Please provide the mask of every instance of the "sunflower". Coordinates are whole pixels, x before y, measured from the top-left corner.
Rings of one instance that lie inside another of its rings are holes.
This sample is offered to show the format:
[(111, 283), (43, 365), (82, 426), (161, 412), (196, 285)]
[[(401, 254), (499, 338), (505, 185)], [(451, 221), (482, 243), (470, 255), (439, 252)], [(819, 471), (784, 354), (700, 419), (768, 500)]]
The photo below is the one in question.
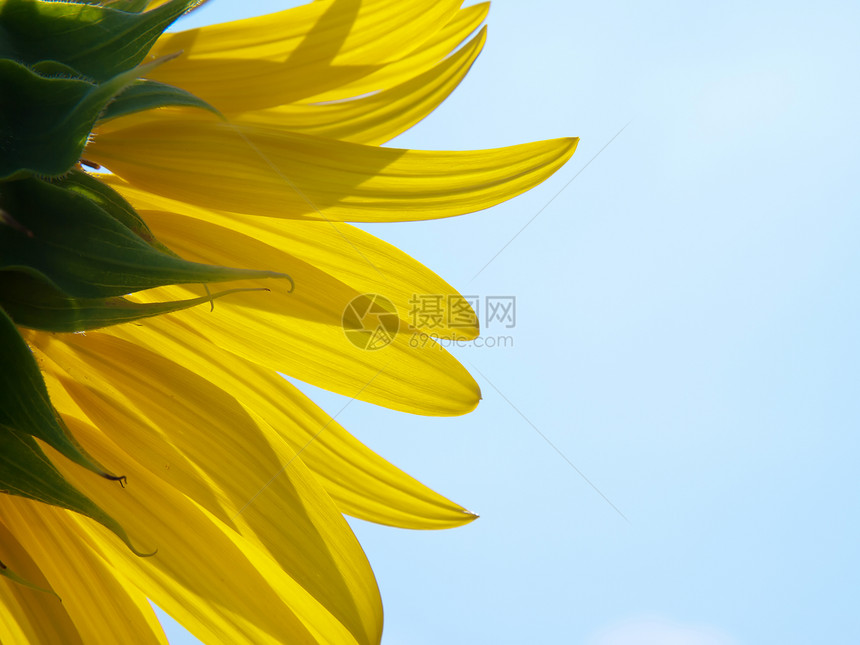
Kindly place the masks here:
[[(461, 338), (478, 335), (478, 319), (452, 287), (400, 250), (344, 222), (385, 222), (447, 217), (484, 209), (529, 189), (556, 171), (574, 153), (576, 139), (560, 139), (483, 151), (435, 152), (379, 147), (429, 114), (460, 82), (484, 45), (487, 4), (461, 8), (459, 0), (324, 0), (264, 17), (175, 33), (163, 32), (196, 2), (0, 0), (0, 358), (0, 562), (0, 642), (165, 643), (149, 598), (205, 642), (379, 643), (383, 610), (373, 573), (343, 514), (404, 529), (442, 529), (466, 524), (476, 516), (419, 483), (365, 447), (278, 373), (357, 399), (417, 415), (459, 415), (476, 407), (481, 392), (467, 371), (440, 346), (410, 342), (409, 301), (418, 295), (445, 294), (443, 313)], [(344, 312), (369, 311), (380, 304), (399, 330), (372, 347), (344, 331)]]

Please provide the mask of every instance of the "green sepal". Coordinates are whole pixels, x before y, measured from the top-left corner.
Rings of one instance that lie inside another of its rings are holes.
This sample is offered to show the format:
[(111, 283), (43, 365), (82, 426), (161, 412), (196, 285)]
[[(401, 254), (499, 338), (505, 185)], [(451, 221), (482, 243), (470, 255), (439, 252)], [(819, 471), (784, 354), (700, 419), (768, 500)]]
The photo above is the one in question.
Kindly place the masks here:
[(61, 178), (52, 180), (53, 184), (84, 196), (93, 202), (136, 235), (150, 245), (162, 252), (177, 257), (177, 255), (157, 239), (144, 221), (131, 205), (115, 190), (95, 177), (79, 169), (73, 169), (70, 173)]
[(145, 10), (151, 0), (67, 0), (65, 1), (81, 4), (99, 5), (128, 12), (139, 12)]
[[(123, 478), (111, 474), (89, 455), (70, 433), (50, 402), (48, 392), (37, 363), (31, 350), (6, 312), (0, 307), (0, 397), (0, 426), (23, 435), (31, 435), (43, 441), (72, 461), (103, 477), (114, 480)], [(0, 428), (0, 436), (6, 431)]]
[(0, 99), (0, 180), (33, 175), (59, 176), (70, 170), (78, 161), (94, 124), (109, 101), (137, 78), (165, 61), (161, 59), (116, 76), (99, 85), (82, 79), (44, 76), (16, 61), (0, 59), (0, 86), (4, 87)]
[(44, 59), (57, 61), (100, 83), (132, 69), (142, 61), (157, 39), (175, 20), (199, 2), (198, 0), (173, 0), (150, 11), (141, 13), (119, 10), (122, 4), (127, 4), (134, 8), (137, 3), (114, 3), (116, 7), (64, 2), (48, 2), (41, 0), (0, 0), (0, 58), (14, 59), (30, 66)]
[(30, 436), (12, 428), (0, 426), (0, 492), (16, 495), (74, 511), (95, 520), (110, 530), (126, 544), (131, 551), (140, 556), (153, 555), (141, 552), (135, 548), (121, 525), (85, 495), (67, 481), (51, 462), (34, 439)]
[(220, 112), (206, 102), (185, 90), (158, 82), (143, 79), (134, 82), (112, 102), (107, 107), (99, 119), (100, 122), (126, 115), (157, 108), (170, 106), (203, 108), (221, 117)]
[(51, 78), (60, 78), (84, 80), (93, 83), (93, 80), (81, 75), (77, 70), (57, 61), (51, 60), (42, 60), (30, 66), (30, 69), (41, 76)]
[(73, 298), (66, 295), (47, 281), (28, 274), (17, 272), (0, 272), (0, 304), (17, 326), (49, 332), (74, 332), (87, 331), (187, 309), (235, 293), (259, 290), (255, 289), (231, 289), (200, 297), (175, 301), (150, 303), (136, 303), (120, 297), (104, 298)]
[(274, 272), (227, 268), (189, 262), (157, 250), (93, 202), (84, 196), (42, 180), (32, 178), (0, 184), (0, 208), (15, 225), (0, 225), (0, 269), (23, 271), (39, 277), (44, 276), (66, 295), (77, 298), (101, 298), (124, 295), (149, 288), (179, 283), (203, 283), (276, 277), (289, 279), (287, 275)]
[(105, 6), (117, 9), (122, 11), (138, 13), (146, 9), (147, 5), (149, 4), (149, 0), (107, 0), (101, 3)]

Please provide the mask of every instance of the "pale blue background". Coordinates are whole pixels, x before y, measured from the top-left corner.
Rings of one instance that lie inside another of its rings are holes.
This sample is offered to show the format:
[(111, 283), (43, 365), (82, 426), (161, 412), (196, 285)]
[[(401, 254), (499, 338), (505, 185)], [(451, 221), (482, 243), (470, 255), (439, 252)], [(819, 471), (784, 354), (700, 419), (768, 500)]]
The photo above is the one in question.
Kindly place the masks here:
[[(483, 148), (566, 135), (583, 138), (569, 166), (533, 192), (488, 212), (436, 222), (367, 227), (433, 268), (465, 293), (518, 297), (515, 348), (458, 350), (481, 384), (486, 398), (475, 413), (459, 419), (423, 419), (353, 402), (337, 420), (391, 461), (483, 516), (469, 527), (447, 532), (409, 532), (352, 522), (377, 574), (386, 609), (386, 645), (569, 643), (592, 645), (850, 644), (860, 642), (860, 479), (857, 468), (860, 370), (858, 139), (859, 8), (857, 2), (569, 2), (497, 0), (490, 11), (488, 46), (463, 84), (439, 110), (394, 145), (422, 148)], [(285, 3), (214, 1), (179, 26), (271, 11)], [(471, 279), (628, 121), (629, 125), (478, 278)], [(487, 379), (630, 519), (623, 520), (488, 383)], [(347, 400), (313, 391), (317, 402), (334, 415)], [(172, 643), (193, 643), (167, 624)]]

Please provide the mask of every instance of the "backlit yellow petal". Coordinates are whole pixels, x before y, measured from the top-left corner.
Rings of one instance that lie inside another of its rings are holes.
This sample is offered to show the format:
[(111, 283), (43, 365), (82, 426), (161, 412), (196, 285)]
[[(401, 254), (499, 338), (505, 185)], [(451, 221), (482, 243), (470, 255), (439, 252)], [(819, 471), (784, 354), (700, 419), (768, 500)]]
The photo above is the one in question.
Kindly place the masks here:
[(182, 52), (179, 57), (150, 74), (150, 78), (186, 89), (226, 113), (265, 108), (310, 97), (366, 75), (417, 47), (451, 20), (458, 9), (461, 0), (323, 0), (275, 14), (165, 35), (159, 41), (151, 54), (159, 56)]
[[(321, 270), (360, 293), (379, 293), (390, 299), (409, 325), (447, 338), (472, 339), (478, 335), (478, 319), (466, 300), (462, 298), (452, 286), (426, 267), (396, 247), (351, 225), (338, 222), (311, 222), (253, 217), (204, 209), (142, 191), (114, 177), (104, 177), (105, 181), (123, 194), (147, 220), (158, 235), (160, 224), (166, 223), (164, 235), (170, 235), (176, 219), (171, 213), (184, 215), (236, 231), (270, 246), (271, 261), (280, 263), (288, 270), (291, 256)], [(431, 296), (440, 306), (439, 316), (430, 322), (414, 314), (417, 302)], [(220, 243), (219, 247), (228, 247), (228, 243)]]
[[(446, 350), (409, 330), (405, 312), (401, 312), (401, 331), (393, 335), (389, 344), (374, 351), (355, 345), (343, 330), (343, 313), (351, 303), (364, 304), (366, 297), (318, 268), (254, 239), (207, 222), (176, 215), (150, 212), (150, 221), (162, 241), (182, 256), (190, 260), (241, 267), (247, 264), (263, 263), (289, 274), (295, 280), (295, 289), (290, 293), (284, 281), (271, 281), (267, 284), (242, 283), (269, 287), (270, 291), (237, 294), (218, 303), (213, 312), (200, 308), (183, 311), (181, 316), (164, 315), (190, 334), (196, 334), (225, 349), (269, 369), (281, 372), (326, 389), (365, 401), (412, 413), (440, 416), (459, 415), (472, 410), (479, 401), (480, 391), (474, 379)], [(193, 286), (170, 286), (135, 295), (139, 297), (172, 299), (197, 292)]]
[[(574, 154), (578, 139), (559, 139), (479, 151), (435, 152), (378, 147), (430, 114), (463, 79), (483, 47), (488, 2), (460, 9), (461, 0), (320, 0), (278, 14), (163, 35), (148, 56), (166, 58), (149, 77), (197, 95), (221, 112), (169, 106), (134, 113), (169, 94), (156, 84), (140, 85), (112, 106), (88, 137), (81, 166), (101, 164), (111, 172), (96, 176), (128, 198), (138, 214), (91, 177), (76, 174), (51, 189), (81, 206), (89, 198), (150, 242), (139, 213), (158, 240), (189, 261), (287, 273), (291, 280), (245, 281), (216, 303), (203, 285), (173, 285), (127, 295), (132, 303), (199, 298), (214, 304), (97, 331), (73, 334), (18, 329), (37, 361), (54, 407), (76, 439), (105, 467), (128, 478), (111, 483), (45, 448), (60, 474), (121, 525), (135, 545), (154, 556), (140, 558), (102, 524), (64, 509), (0, 493), (0, 563), (49, 592), (39, 592), (0, 576), (0, 644), (166, 643), (148, 597), (205, 642), (232, 645), (267, 643), (377, 645), (382, 637), (382, 606), (374, 575), (343, 514), (403, 528), (438, 529), (470, 523), (476, 516), (410, 477), (355, 439), (278, 372), (349, 397), (410, 413), (445, 416), (470, 412), (480, 400), (480, 388), (462, 365), (429, 335), (468, 340), (479, 334), (476, 313), (450, 285), (410, 256), (347, 223), (436, 219), (482, 210), (526, 191), (549, 177)], [(59, 318), (79, 303), (46, 290), (31, 297), (20, 284), (2, 294), (17, 325), (25, 324), (25, 308), (38, 309), (40, 329), (67, 329)], [(151, 10), (169, 0), (100, 5)], [(105, 45), (122, 43), (105, 20)], [(32, 154), (51, 156), (50, 145), (34, 141)], [(41, 249), (23, 268), (48, 261)], [(79, 53), (108, 51), (97, 43)], [(54, 302), (65, 309), (53, 319)]]
[(457, 12), (449, 22), (420, 46), (410, 51), (404, 51), (401, 57), (380, 67), (369, 74), (312, 97), (308, 101), (316, 102), (341, 100), (383, 90), (397, 85), (426, 72), (450, 55), (464, 40), (478, 28), (485, 19), (489, 10), (489, 3), (485, 2), (464, 8)]
[(163, 112), (109, 122), (102, 133), (87, 148), (86, 157), (102, 164), (138, 188), (197, 205), (231, 212), (292, 218), (371, 222), (423, 220), (452, 216), (484, 209), (511, 198), (542, 182), (568, 161), (579, 139), (557, 139), (483, 151), (439, 152), (380, 148), (297, 134), (263, 126), (235, 125), (176, 113), (169, 116)]
[[(54, 643), (82, 644), (81, 636), (59, 597), (45, 592), (32, 589), (8, 580), (0, 577), (0, 643), (31, 643), (48, 645)], [(0, 556), (5, 565), (30, 582), (44, 589), (50, 589), (51, 585), (30, 553), (27, 545), (22, 544), (6, 525), (9, 520), (5, 512), (0, 517)], [(0, 505), (12, 497), (3, 494), (0, 498)], [(21, 500), (31, 504), (38, 504), (28, 500)]]
[[(297, 453), (326, 489), (343, 512), (365, 520), (404, 528), (427, 529), (447, 528), (474, 520), (474, 515), (427, 488), (383, 459), (348, 433), (296, 388), (275, 373), (223, 352), (201, 337), (189, 334), (157, 317), (143, 326), (122, 326), (111, 328), (108, 333), (159, 352), (192, 372), (205, 375), (210, 382), (230, 393), (248, 409), (257, 412), (266, 423), (260, 427), (282, 459), (288, 458), (282, 451), (284, 442)], [(144, 380), (150, 377), (145, 371), (139, 376)]]
[(271, 109), (248, 112), (232, 118), (234, 123), (241, 124), (279, 125), (296, 132), (373, 145), (384, 143), (411, 127), (435, 109), (459, 84), (480, 52), (486, 39), (486, 28), (467, 45), (452, 56), (426, 72), (397, 86), (352, 100), (320, 104), (306, 103), (293, 103)]
[[(185, 623), (189, 619), (203, 634), (221, 642), (260, 642), (263, 634), (288, 642), (306, 642), (311, 634), (323, 642), (378, 642), (382, 613), (373, 575), (354, 537), (330, 499), (296, 456), (281, 460), (260, 431), (257, 420), (228, 395), (199, 376), (137, 346), (97, 333), (60, 340), (40, 334), (36, 339), (47, 358), (63, 370), (56, 374), (75, 402), (102, 431), (72, 417), (65, 417), (75, 435), (87, 446), (114, 459), (115, 467), (128, 476), (128, 488), (106, 487), (72, 469), (62, 468), (63, 473), (124, 525), (136, 539), (159, 550), (151, 559), (130, 557), (119, 541), (94, 528), (112, 563), (124, 570), (156, 603)], [(225, 616), (216, 617), (219, 605), (232, 608)], [(289, 600), (291, 612), (278, 603)], [(80, 383), (62, 374), (75, 374)], [(121, 441), (128, 453), (112, 442)]]
[[(60, 604), (71, 619), (82, 643), (115, 643), (166, 644), (167, 640), (145, 596), (136, 589), (124, 586), (112, 573), (109, 566), (93, 551), (92, 546), (64, 519), (70, 512), (17, 497), (0, 494), (0, 517), (4, 518), (7, 528), (39, 564), (39, 568), (59, 598), (40, 594), (33, 607)], [(54, 640), (46, 636), (33, 642), (58, 643), (74, 643), (76, 638), (70, 631)], [(50, 630), (63, 625), (62, 616), (42, 617), (44, 622), (57, 620), (57, 626), (42, 623), (38, 629)], [(26, 590), (21, 593), (38, 594), (38, 591)], [(6, 542), (0, 537), (0, 545)]]

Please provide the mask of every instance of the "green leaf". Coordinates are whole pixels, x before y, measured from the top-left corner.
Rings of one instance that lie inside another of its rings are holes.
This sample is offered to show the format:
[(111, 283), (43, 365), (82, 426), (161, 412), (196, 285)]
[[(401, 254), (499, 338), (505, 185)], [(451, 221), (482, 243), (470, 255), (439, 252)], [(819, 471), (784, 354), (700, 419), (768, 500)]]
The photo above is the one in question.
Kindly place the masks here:
[(12, 428), (0, 426), (0, 491), (68, 509), (94, 519), (113, 532), (136, 554), (141, 556), (150, 555), (140, 552), (133, 546), (123, 528), (110, 516), (92, 501), (67, 481), (51, 462), (33, 438)]
[(288, 276), (274, 272), (227, 268), (188, 262), (155, 249), (89, 199), (74, 192), (38, 179), (27, 179), (0, 184), (0, 207), (17, 225), (0, 226), (0, 270), (11, 269), (45, 277), (65, 294), (78, 298), (105, 298), (170, 284), (215, 282)]
[[(48, 392), (32, 352), (5, 311), (0, 308), (0, 408), (0, 425), (26, 435), (31, 435), (45, 442), (72, 461), (108, 479), (117, 480), (123, 479), (109, 473), (89, 455), (72, 436), (50, 402)], [(0, 436), (4, 431), (0, 427)]]
[(125, 5), (134, 10), (140, 2), (112, 3), (118, 7), (62, 2), (48, 2), (41, 0), (0, 0), (0, 58), (14, 59), (30, 66), (44, 59), (57, 61), (100, 83), (134, 68), (142, 61), (157, 39), (170, 24), (200, 1), (196, 0), (173, 0), (148, 12), (140, 13), (119, 10)]
[(138, 80), (127, 88), (122, 94), (109, 104), (100, 118), (100, 122), (137, 112), (168, 106), (182, 106), (202, 108), (220, 116), (220, 112), (206, 102), (185, 90), (155, 81), (145, 80)]
[(176, 301), (152, 303), (135, 303), (119, 297), (107, 298), (73, 298), (66, 295), (47, 281), (28, 274), (17, 272), (8, 272), (0, 277), (0, 304), (17, 326), (52, 332), (73, 332), (86, 331), (178, 311), (206, 303), (212, 303), (215, 299), (231, 294), (259, 289), (232, 289), (201, 297)]
[(108, 102), (124, 88), (149, 70), (162, 63), (164, 58), (121, 74), (99, 85), (77, 78), (46, 77), (13, 60), (0, 60), (0, 86), (4, 88), (0, 98), (0, 180), (29, 175), (58, 176), (64, 174), (76, 164), (98, 117)]

